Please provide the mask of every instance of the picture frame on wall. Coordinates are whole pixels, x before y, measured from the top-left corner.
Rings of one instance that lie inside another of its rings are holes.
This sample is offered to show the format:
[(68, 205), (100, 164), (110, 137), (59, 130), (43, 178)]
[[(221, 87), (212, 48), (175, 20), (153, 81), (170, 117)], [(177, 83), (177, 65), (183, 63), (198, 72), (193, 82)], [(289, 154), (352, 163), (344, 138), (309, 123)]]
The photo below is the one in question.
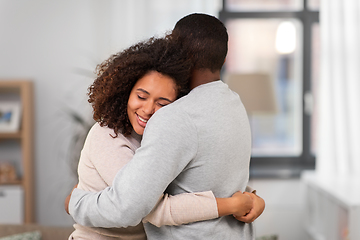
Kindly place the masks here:
[(0, 101), (0, 133), (11, 133), (18, 132), (20, 129), (21, 113), (21, 106), (20, 102), (14, 101)]

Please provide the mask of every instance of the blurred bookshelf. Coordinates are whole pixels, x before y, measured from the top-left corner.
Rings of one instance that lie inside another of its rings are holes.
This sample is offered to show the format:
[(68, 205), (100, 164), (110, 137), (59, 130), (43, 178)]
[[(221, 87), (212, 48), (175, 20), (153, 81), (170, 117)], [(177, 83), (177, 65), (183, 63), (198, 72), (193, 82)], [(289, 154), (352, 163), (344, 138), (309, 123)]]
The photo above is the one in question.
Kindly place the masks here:
[[(34, 118), (33, 93), (33, 85), (31, 81), (22, 79), (18, 80), (14, 79), (0, 79), (0, 146), (2, 150), (0, 157), (0, 212), (4, 211), (8, 213), (5, 219), (0, 218), (0, 222), (4, 223), (8, 220), (12, 223), (31, 223), (35, 222), (34, 215), (35, 210), (34, 197), (33, 156), (34, 146), (33, 148), (34, 138), (33, 134)], [(17, 178), (6, 176), (14, 171), (8, 166), (13, 166)], [(5, 152), (16, 152), (15, 157), (9, 156)], [(17, 114), (11, 114), (11, 106), (15, 106), (14, 111)], [(6, 108), (10, 106), (10, 111)]]

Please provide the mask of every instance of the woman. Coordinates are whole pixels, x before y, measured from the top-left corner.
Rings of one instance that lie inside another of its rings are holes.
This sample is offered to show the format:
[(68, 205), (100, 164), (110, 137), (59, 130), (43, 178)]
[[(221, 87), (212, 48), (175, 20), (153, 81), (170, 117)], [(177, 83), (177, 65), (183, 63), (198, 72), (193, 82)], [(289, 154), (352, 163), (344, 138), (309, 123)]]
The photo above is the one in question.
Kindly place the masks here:
[[(140, 145), (141, 137), (148, 121), (157, 110), (169, 104), (188, 92), (188, 80), (190, 75), (191, 63), (185, 59), (183, 54), (176, 45), (165, 39), (153, 39), (135, 45), (113, 56), (97, 67), (98, 77), (90, 87), (88, 95), (94, 111), (93, 116), (96, 123), (90, 131), (83, 148), (78, 166), (79, 180), (78, 188), (90, 191), (99, 191), (110, 185), (119, 169), (123, 167), (132, 157), (136, 150)], [(243, 216), (252, 209), (252, 201), (250, 197), (241, 193), (234, 194), (232, 198), (222, 199), (216, 199), (211, 191), (197, 193), (181, 194), (174, 196), (164, 195), (152, 211), (143, 221), (152, 223), (157, 226), (166, 225), (177, 225), (197, 221), (216, 218), (220, 216), (232, 214)], [(75, 230), (69, 239), (146, 239), (142, 224), (134, 227), (110, 229), (96, 228), (90, 228), (74, 224)]]

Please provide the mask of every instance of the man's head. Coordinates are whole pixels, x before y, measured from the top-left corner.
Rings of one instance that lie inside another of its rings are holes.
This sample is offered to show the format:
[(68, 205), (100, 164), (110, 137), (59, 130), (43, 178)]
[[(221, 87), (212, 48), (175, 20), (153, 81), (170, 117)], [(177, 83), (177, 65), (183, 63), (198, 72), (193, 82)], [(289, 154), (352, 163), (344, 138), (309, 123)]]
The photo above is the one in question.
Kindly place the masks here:
[(216, 18), (212, 16), (204, 14), (194, 13), (184, 17), (177, 22), (171, 35), (180, 40), (182, 46), (188, 53), (190, 57), (194, 62), (194, 69), (209, 69), (213, 72), (217, 71), (221, 69), (226, 57), (228, 48), (228, 36), (226, 28), (222, 22)]

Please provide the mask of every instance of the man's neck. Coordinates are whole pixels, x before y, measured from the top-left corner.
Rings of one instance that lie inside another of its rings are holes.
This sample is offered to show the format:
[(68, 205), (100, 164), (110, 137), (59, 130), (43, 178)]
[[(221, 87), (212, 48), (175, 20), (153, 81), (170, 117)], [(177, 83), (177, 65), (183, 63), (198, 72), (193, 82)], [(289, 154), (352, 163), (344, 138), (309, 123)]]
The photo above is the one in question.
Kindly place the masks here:
[(198, 86), (215, 81), (220, 80), (220, 70), (213, 72), (209, 69), (198, 69), (193, 71), (191, 80), (190, 84), (190, 88), (193, 89)]

